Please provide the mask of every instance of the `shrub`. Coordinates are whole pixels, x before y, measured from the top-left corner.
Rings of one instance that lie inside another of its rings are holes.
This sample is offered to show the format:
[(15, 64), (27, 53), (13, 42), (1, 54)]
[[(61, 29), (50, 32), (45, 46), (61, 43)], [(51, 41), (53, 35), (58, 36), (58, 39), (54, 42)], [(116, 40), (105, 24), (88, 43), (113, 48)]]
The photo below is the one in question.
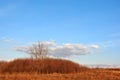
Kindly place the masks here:
[(32, 73), (30, 72), (45, 73), (70, 73), (83, 71), (88, 69), (87, 67), (81, 66), (78, 64), (68, 60), (56, 59), (46, 58), (48, 59), (40, 59), (36, 60), (32, 59), (17, 59), (13, 61), (6, 63), (2, 64), (2, 66), (0, 66), (1, 68), (1, 72), (4, 73), (9, 72), (7, 73), (20, 72), (25, 72)]

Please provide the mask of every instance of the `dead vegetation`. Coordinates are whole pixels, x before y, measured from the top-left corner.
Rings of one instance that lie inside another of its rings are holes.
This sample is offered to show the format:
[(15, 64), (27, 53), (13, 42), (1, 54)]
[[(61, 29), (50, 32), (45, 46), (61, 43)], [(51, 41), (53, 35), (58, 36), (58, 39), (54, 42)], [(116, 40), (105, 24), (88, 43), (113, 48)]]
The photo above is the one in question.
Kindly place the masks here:
[(46, 59), (18, 59), (13, 61), (7, 62), (0, 62), (0, 80), (120, 80), (120, 69), (99, 69), (101, 68), (97, 69), (98, 68), (94, 69), (90, 69), (86, 67), (82, 66), (81, 66), (78, 64), (71, 61), (59, 59), (52, 59), (48, 58)]
[(30, 73), (32, 74), (28, 73), (18, 73), (6, 74), (8, 73), (4, 74), (0, 74), (0, 80), (120, 80), (120, 73), (115, 73), (111, 71), (107, 71), (103, 70), (105, 71), (101, 70), (103, 71), (99, 70), (92, 70), (94, 71), (90, 70), (92, 71), (87, 71), (76, 73), (62, 74), (58, 73), (48, 74), (44, 74)]
[(46, 59), (19, 59), (9, 62), (8, 62), (1, 64), (0, 69), (1, 73), (21, 73), (25, 72), (30, 73), (36, 72), (35, 73), (47, 74), (46, 73), (48, 74), (49, 73), (74, 73), (86, 70), (89, 68), (82, 66), (81, 66), (78, 64), (71, 61), (66, 60), (58, 59), (44, 58)]

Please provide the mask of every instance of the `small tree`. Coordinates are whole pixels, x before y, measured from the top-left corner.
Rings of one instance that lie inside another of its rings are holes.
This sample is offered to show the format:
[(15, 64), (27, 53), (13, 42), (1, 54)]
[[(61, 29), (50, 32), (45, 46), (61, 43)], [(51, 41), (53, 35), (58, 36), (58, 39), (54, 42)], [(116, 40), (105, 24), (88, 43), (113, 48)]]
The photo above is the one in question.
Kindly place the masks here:
[(38, 42), (34, 44), (27, 49), (27, 53), (31, 55), (32, 58), (37, 59), (42, 59), (47, 57), (48, 51), (48, 46), (46, 45), (42, 42)]
[(48, 50), (50, 50), (49, 53), (51, 50), (52, 49), (47, 49), (50, 47), (56, 44), (53, 42), (37, 42), (35, 43), (30, 46), (22, 46), (14, 47), (13, 50), (21, 52), (24, 52), (30, 55), (32, 55), (30, 56), (34, 59), (42, 59), (47, 57), (49, 57), (47, 56), (51, 54), (48, 54)]

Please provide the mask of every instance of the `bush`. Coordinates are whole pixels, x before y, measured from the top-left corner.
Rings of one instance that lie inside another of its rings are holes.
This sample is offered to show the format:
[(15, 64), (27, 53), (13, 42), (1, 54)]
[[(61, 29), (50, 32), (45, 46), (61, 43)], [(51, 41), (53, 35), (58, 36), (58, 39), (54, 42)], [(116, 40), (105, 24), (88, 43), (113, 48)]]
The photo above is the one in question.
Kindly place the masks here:
[(0, 66), (2, 68), (0, 68), (1, 70), (0, 71), (3, 73), (7, 73), (5, 72), (9, 73), (20, 72), (25, 72), (29, 73), (33, 72), (42, 73), (70, 73), (83, 71), (89, 69), (83, 66), (81, 66), (78, 64), (68, 60), (56, 59), (46, 58), (48, 59), (41, 59), (37, 60), (31, 59), (17, 59), (13, 61), (6, 63), (2, 64), (2, 66)]

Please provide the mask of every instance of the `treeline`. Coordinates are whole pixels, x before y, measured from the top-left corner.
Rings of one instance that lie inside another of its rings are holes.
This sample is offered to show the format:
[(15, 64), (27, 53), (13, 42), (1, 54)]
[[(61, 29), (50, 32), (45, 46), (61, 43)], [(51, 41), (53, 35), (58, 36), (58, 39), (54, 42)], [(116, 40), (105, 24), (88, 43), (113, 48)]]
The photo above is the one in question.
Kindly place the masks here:
[(46, 58), (48, 59), (40, 59), (36, 60), (32, 59), (17, 59), (13, 61), (7, 62), (0, 62), (0, 73), (15, 73), (20, 72), (35, 73), (33, 72), (38, 73), (44, 73), (42, 74), (49, 73), (71, 73), (83, 71), (88, 70), (88, 68), (83, 66), (81, 66), (78, 64), (68, 60), (56, 59)]

